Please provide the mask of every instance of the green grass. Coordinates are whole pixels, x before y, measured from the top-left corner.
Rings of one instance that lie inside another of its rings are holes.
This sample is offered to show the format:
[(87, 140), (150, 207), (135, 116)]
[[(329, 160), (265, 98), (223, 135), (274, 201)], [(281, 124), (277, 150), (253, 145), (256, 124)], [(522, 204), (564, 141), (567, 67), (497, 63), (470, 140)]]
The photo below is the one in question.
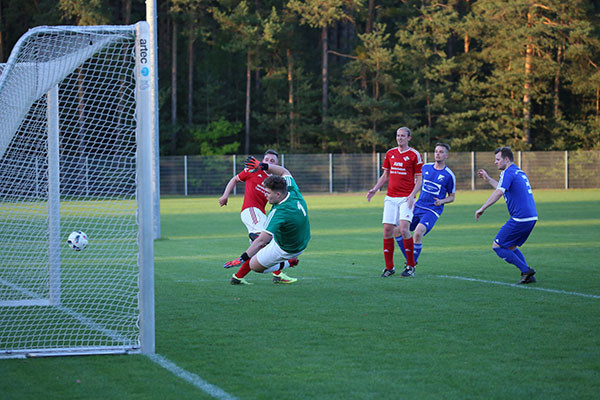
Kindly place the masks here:
[[(538, 284), (524, 287), (509, 285), (519, 280), (519, 270), (499, 259), (491, 249), (492, 240), (508, 216), (502, 200), (475, 222), (473, 213), (491, 192), (458, 192), (456, 203), (449, 205), (434, 230), (425, 238), (416, 278), (379, 278), (383, 265), (381, 223), (383, 194), (367, 203), (363, 195), (307, 195), (313, 238), (298, 267), (288, 274), (300, 279), (295, 285), (273, 285), (269, 276), (252, 273), (246, 278), (255, 285), (246, 287), (229, 285), (230, 272), (220, 266), (243, 252), (249, 243), (239, 216), (241, 198), (233, 198), (227, 207), (219, 208), (216, 198), (165, 198), (162, 203), (162, 239), (155, 241), (156, 301), (156, 352), (188, 371), (239, 399), (549, 399), (596, 399), (600, 390), (600, 268), (600, 190), (535, 191), (540, 220), (522, 251), (537, 272)], [(202, 399), (211, 397), (140, 355), (0, 360), (0, 399)], [(397, 265), (401, 267), (401, 252), (396, 252)]]

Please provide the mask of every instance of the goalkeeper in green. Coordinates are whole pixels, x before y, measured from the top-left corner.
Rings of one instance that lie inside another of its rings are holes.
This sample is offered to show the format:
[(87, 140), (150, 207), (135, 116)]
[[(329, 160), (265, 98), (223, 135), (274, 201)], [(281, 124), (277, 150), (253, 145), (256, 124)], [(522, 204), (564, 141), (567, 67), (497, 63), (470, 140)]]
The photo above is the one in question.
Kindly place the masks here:
[(288, 170), (280, 166), (260, 162), (253, 157), (248, 157), (244, 166), (250, 170), (261, 169), (273, 174), (262, 183), (266, 190), (267, 201), (272, 205), (263, 230), (240, 257), (224, 264), (225, 268), (241, 266), (231, 279), (231, 284), (251, 284), (244, 278), (251, 270), (259, 273), (272, 272), (280, 268), (280, 263), (297, 257), (304, 252), (310, 240), (310, 226), (307, 205), (299, 190), (298, 186)]

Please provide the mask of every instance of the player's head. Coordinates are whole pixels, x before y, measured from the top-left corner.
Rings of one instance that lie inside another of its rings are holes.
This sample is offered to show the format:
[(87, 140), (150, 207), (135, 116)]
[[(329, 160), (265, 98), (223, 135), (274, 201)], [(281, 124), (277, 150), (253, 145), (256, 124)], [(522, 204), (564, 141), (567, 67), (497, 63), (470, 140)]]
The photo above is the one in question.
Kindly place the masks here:
[(494, 151), (495, 157), (495, 164), (499, 170), (505, 170), (514, 160), (513, 152), (510, 147), (506, 146), (498, 148)]
[(434, 157), (436, 162), (445, 162), (449, 155), (450, 147), (448, 144), (439, 142), (435, 145), (434, 153)]
[(264, 188), (265, 186), (267, 201), (271, 204), (277, 204), (285, 198), (287, 194), (287, 185), (286, 181), (282, 176), (272, 175), (267, 178), (263, 183)]
[(269, 149), (264, 153), (264, 154), (262, 162), (270, 164), (278, 164), (278, 154), (275, 150)]
[(396, 138), (398, 145), (402, 147), (403, 146), (408, 145), (408, 143), (411, 139), (411, 134), (412, 136), (411, 130), (407, 127), (402, 127), (397, 130), (396, 134)]

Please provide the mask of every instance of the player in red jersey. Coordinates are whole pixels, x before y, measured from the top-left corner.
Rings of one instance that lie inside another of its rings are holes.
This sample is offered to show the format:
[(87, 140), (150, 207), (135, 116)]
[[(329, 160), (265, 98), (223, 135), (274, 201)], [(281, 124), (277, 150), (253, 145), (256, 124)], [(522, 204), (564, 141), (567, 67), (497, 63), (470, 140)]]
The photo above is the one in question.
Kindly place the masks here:
[(406, 267), (401, 276), (413, 276), (415, 268), (414, 253), (414, 244), (410, 231), (410, 227), (417, 193), (421, 186), (422, 177), (421, 170), (423, 163), (419, 152), (408, 146), (411, 136), (411, 130), (406, 127), (400, 127), (395, 134), (398, 146), (387, 151), (383, 167), (383, 173), (373, 188), (369, 190), (366, 197), (368, 202), (389, 179), (386, 197), (384, 201), (383, 220), (383, 249), (386, 268), (383, 271), (381, 277), (389, 277), (395, 273), (393, 257), (395, 241), (393, 237), (402, 235), (407, 259)]
[[(262, 170), (250, 171), (246, 167), (242, 172), (232, 177), (226, 186), (222, 196), (218, 199), (221, 207), (227, 205), (229, 196), (238, 182), (245, 182), (245, 191), (241, 214), (241, 220), (246, 226), (248, 230), (250, 240), (254, 241), (263, 230), (266, 219), (266, 214), (265, 207), (267, 203), (266, 190), (263, 184), (264, 180), (271, 175)], [(273, 272), (273, 279), (274, 283), (295, 283), (297, 279), (288, 276), (280, 271)], [(277, 165), (278, 163), (278, 153), (270, 149), (265, 152), (262, 162)], [(290, 259), (290, 265), (294, 266), (298, 263), (298, 259)]]

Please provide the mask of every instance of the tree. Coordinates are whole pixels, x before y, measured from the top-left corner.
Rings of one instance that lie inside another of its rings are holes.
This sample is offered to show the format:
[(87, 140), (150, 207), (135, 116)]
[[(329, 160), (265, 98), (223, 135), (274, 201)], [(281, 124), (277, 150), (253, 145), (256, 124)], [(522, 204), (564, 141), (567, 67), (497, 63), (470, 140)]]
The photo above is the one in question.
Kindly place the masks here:
[(290, 0), (288, 3), (288, 7), (299, 15), (302, 24), (306, 24), (313, 28), (317, 28), (321, 29), (321, 43), (322, 49), (321, 53), (322, 73), (321, 79), (322, 83), (322, 112), (321, 114), (322, 122), (325, 122), (328, 112), (328, 85), (329, 81), (328, 54), (328, 28), (335, 22), (345, 19), (352, 20), (350, 12), (355, 9), (362, 7), (363, 0)]
[(420, 8), (414, 10), (405, 23), (400, 25), (396, 34), (398, 41), (393, 53), (399, 62), (400, 72), (397, 79), (403, 83), (402, 95), (403, 99), (402, 105), (407, 115), (407, 126), (410, 120), (416, 134), (413, 139), (412, 144), (422, 149), (431, 147), (432, 143), (443, 138), (444, 132), (438, 120), (447, 113), (452, 106), (449, 99), (453, 89), (456, 70), (455, 58), (449, 49), (449, 44), (457, 34), (459, 16), (454, 8), (441, 2), (432, 3), (425, 1)]
[[(482, 49), (480, 54), (485, 60), (489, 72), (481, 77), (485, 83), (482, 87), (482, 103), (487, 106), (481, 113), (480, 131), (493, 131), (498, 143), (508, 143), (518, 149), (545, 149), (551, 142), (551, 131), (581, 131), (564, 118), (560, 108), (561, 77), (566, 76), (566, 82), (577, 80), (582, 64), (576, 63), (578, 72), (573, 74), (571, 65), (576, 49), (584, 43), (591, 45), (586, 53), (594, 47), (589, 20), (585, 13), (586, 2), (578, 0), (563, 1), (549, 0), (542, 3), (529, 0), (508, 2), (494, 1), (476, 2), (472, 8), (481, 25), (487, 28), (480, 38)], [(562, 86), (568, 96), (569, 89), (568, 84)], [(589, 65), (589, 57), (584, 64)]]
[[(207, 34), (208, 16), (206, 0), (171, 0), (171, 12), (181, 20), (185, 28), (184, 35), (187, 41), (187, 65), (188, 69), (187, 82), (187, 122), (189, 125), (193, 124), (194, 108), (194, 76), (196, 52), (195, 51), (195, 45), (198, 38), (205, 38)], [(177, 62), (174, 58), (173, 62)], [(176, 57), (177, 53), (173, 55)]]
[(260, 45), (261, 33), (260, 29), (261, 25), (261, 20), (259, 15), (250, 11), (247, 2), (243, 0), (238, 3), (233, 7), (227, 5), (228, 1), (224, 0), (219, 0), (223, 9), (215, 7), (211, 9), (212, 14), (223, 30), (227, 32), (231, 35), (229, 43), (223, 43), (223, 47), (228, 50), (233, 52), (243, 50), (246, 55), (246, 95), (245, 118), (245, 138), (244, 153), (250, 154), (250, 126), (251, 104), (251, 72), (253, 65), (253, 59)]
[(59, 8), (67, 18), (74, 18), (76, 25), (106, 25), (111, 21), (112, 9), (106, 0), (59, 0)]
[(211, 122), (204, 128), (196, 126), (191, 126), (189, 130), (190, 136), (184, 145), (181, 149), (181, 154), (219, 155), (235, 153), (239, 147), (240, 142), (232, 140), (239, 134), (241, 127), (241, 123), (232, 123), (221, 117), (219, 120)]
[(356, 56), (347, 56), (353, 59), (345, 66), (345, 74), (348, 79), (348, 85), (339, 86), (336, 105), (350, 111), (343, 117), (337, 117), (334, 126), (344, 133), (348, 142), (345, 146), (353, 151), (358, 150), (369, 149), (374, 154), (377, 150), (378, 145), (387, 146), (389, 139), (385, 134), (393, 131), (393, 127), (398, 115), (398, 103), (393, 99), (393, 95), (397, 88), (392, 75), (396, 60), (393, 55), (393, 51), (389, 42), (390, 34), (385, 32), (387, 27), (383, 24), (375, 24), (370, 33), (358, 34), (361, 45), (357, 47)]

